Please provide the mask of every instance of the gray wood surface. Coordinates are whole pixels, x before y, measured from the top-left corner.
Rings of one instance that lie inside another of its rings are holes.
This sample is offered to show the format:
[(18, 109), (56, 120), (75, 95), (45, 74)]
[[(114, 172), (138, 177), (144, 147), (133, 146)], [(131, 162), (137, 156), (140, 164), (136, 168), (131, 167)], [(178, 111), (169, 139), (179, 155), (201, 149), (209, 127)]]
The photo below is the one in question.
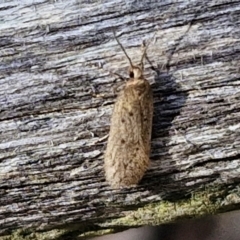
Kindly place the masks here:
[[(239, 120), (240, 78), (240, 1), (202, 1), (198, 0), (184, 1), (166, 0), (162, 1), (110, 0), (88, 1), (81, 0), (53, 1), (37, 0), (7, 1), (0, 1), (0, 234), (5, 234), (20, 228), (47, 230), (73, 224), (81, 224), (94, 225), (101, 230), (100, 224), (126, 215), (126, 210), (133, 210), (153, 202), (164, 201), (176, 201), (206, 187), (215, 186), (238, 192), (240, 153), (240, 125)], [(124, 190), (112, 190), (105, 182), (103, 170), (103, 155), (106, 145), (106, 136), (109, 130), (110, 118), (115, 98), (124, 82), (108, 72), (112, 71), (127, 76), (128, 62), (113, 36), (113, 29), (135, 63), (140, 60), (142, 40), (152, 41), (147, 53), (155, 72), (146, 61), (145, 76), (151, 82), (154, 93), (154, 113), (152, 141), (151, 166), (138, 187)], [(225, 206), (231, 207), (233, 203), (229, 202)], [(233, 204), (240, 203), (238, 198)]]

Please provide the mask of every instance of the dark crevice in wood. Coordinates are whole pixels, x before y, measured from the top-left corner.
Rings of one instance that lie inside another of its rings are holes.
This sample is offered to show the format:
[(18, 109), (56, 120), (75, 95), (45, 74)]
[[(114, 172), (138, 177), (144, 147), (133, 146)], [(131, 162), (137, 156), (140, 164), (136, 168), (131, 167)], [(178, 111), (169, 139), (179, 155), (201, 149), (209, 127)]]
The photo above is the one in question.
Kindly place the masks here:
[(216, 164), (214, 163), (225, 162), (231, 162), (235, 160), (239, 160), (240, 158), (240, 154), (237, 154), (237, 155), (230, 157), (222, 158), (208, 159), (208, 160), (196, 163), (194, 163), (191, 167), (191, 168), (196, 167), (202, 167), (207, 165), (211, 163)]

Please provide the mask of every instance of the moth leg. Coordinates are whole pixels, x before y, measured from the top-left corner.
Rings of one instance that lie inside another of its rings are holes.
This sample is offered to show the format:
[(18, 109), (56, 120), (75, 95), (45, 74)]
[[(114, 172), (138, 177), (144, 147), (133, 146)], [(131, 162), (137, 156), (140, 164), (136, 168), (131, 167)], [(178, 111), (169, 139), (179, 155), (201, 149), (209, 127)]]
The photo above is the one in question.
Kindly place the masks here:
[(188, 25), (187, 29), (184, 34), (177, 39), (176, 43), (173, 47), (173, 49), (170, 49), (170, 51), (168, 59), (166, 63), (164, 64), (168, 72), (170, 68), (170, 63), (171, 61), (173, 56), (178, 49), (182, 41), (187, 34), (191, 28), (193, 23), (193, 20), (191, 20)]
[[(150, 66), (150, 68), (154, 71), (159, 75), (160, 73), (159, 67), (156, 68), (152, 63), (148, 56), (147, 57), (147, 53), (145, 57)], [(160, 69), (162, 70), (162, 66)]]
[(116, 77), (122, 79), (120, 80), (125, 80), (126, 78), (115, 72), (113, 72), (110, 70), (103, 68), (102, 64), (103, 63), (99, 62), (98, 67), (99, 69), (103, 69), (103, 70), (108, 72), (112, 75)]
[(102, 142), (108, 138), (109, 136), (109, 134), (106, 135), (98, 139), (91, 144), (91, 146), (96, 144), (97, 143)]
[(121, 79), (123, 81), (127, 80), (126, 79), (126, 78), (117, 73), (113, 72), (109, 70), (108, 70), (110, 74)]

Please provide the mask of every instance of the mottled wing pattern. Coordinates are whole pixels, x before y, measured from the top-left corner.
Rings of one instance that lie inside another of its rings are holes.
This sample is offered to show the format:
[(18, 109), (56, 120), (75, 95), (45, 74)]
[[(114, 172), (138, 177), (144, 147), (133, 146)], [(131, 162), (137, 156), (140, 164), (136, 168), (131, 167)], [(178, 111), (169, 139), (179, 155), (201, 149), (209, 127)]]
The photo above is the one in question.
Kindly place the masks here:
[(152, 90), (150, 84), (148, 84), (148, 90), (144, 92), (143, 96), (142, 94), (142, 99), (140, 99), (141, 111), (142, 115), (141, 120), (142, 118), (142, 129), (144, 145), (145, 145), (148, 155), (150, 154), (151, 146), (151, 141), (152, 127), (153, 109), (153, 97)]
[(104, 167), (107, 181), (111, 184), (112, 187), (122, 187), (135, 185), (139, 182), (149, 165), (149, 160), (150, 144), (152, 120), (153, 105), (151, 88), (148, 82), (143, 79), (137, 81), (133, 80), (128, 82), (123, 90), (118, 97), (114, 107), (114, 110), (112, 116), (109, 137), (105, 157)]

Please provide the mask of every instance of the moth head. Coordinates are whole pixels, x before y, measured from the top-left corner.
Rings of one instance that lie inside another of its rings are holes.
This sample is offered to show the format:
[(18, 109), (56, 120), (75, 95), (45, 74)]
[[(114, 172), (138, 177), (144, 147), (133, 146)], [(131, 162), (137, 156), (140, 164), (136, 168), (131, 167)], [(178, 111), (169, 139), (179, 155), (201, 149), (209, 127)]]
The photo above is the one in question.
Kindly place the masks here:
[(142, 78), (143, 72), (141, 67), (134, 66), (130, 66), (129, 69), (129, 77), (134, 79), (138, 79)]
[(140, 64), (137, 66), (133, 65), (131, 58), (130, 58), (122, 45), (118, 39), (115, 34), (115, 32), (113, 32), (116, 40), (119, 45), (124, 53), (130, 64), (129, 71), (129, 77), (133, 79), (138, 79), (142, 78), (143, 74), (144, 66), (144, 58), (146, 58), (146, 54), (147, 48), (149, 44), (148, 43), (147, 47), (144, 41), (142, 46), (143, 48), (143, 52), (141, 57)]

